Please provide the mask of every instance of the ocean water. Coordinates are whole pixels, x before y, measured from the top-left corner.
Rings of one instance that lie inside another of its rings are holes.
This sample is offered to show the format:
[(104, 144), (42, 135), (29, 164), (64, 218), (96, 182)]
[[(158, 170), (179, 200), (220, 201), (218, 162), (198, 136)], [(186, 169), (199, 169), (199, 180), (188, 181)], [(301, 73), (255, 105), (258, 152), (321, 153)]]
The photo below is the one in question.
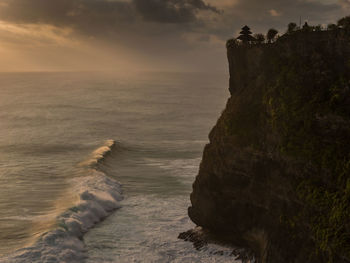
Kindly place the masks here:
[(191, 185), (198, 171), (203, 148), (208, 141), (208, 134), (224, 107), (228, 94), (227, 89), (228, 77), (224, 74), (186, 73), (137, 73), (125, 75), (113, 73), (0, 73), (0, 262), (227, 262), (232, 262), (233, 258), (228, 256), (232, 249), (213, 245), (197, 252), (190, 243), (177, 239), (179, 233), (194, 227), (187, 215)]

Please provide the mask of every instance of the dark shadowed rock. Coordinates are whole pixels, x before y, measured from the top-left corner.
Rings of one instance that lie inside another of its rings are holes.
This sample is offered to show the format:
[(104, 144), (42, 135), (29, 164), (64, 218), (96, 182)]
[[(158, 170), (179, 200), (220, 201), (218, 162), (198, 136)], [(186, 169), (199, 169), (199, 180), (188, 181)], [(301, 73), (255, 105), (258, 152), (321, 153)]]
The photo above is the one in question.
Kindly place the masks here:
[(199, 250), (205, 246), (208, 242), (208, 237), (207, 233), (204, 232), (201, 227), (197, 227), (197, 228), (190, 230), (187, 231), (179, 234), (178, 238), (183, 240), (186, 241), (192, 242), (194, 246), (197, 250)]
[[(191, 198), (192, 205), (188, 211), (190, 218), (207, 233), (214, 234), (218, 239), (252, 249), (259, 258), (259, 262), (277, 263), (286, 262), (300, 263), (309, 262), (350, 262), (350, 90), (350, 38), (344, 30), (322, 32), (298, 32), (280, 38), (275, 44), (261, 45), (230, 45), (228, 49), (228, 57), (230, 68), (230, 88), (231, 95), (224, 111), (209, 136), (211, 142), (205, 147), (199, 173), (194, 183)], [(182, 234), (182, 237), (200, 245), (202, 241), (193, 233)]]
[[(201, 227), (197, 227), (190, 230), (179, 234), (178, 238), (188, 242), (192, 242), (195, 249), (200, 250), (205, 250), (208, 244), (214, 244), (223, 245), (222, 240), (207, 230), (205, 230)], [(243, 263), (255, 263), (256, 259), (254, 251), (248, 248), (237, 248), (230, 244), (232, 248), (232, 252), (229, 253), (229, 256), (236, 260), (240, 260)], [(215, 250), (210, 252), (213, 256), (214, 255), (224, 256), (227, 252), (223, 250)]]

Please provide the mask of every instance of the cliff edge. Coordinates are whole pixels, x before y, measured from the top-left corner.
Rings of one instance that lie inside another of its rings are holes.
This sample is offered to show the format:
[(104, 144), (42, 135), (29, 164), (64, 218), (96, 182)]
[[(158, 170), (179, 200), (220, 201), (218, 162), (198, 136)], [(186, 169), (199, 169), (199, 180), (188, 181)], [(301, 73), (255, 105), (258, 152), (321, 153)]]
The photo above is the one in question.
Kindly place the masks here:
[(193, 185), (189, 215), (193, 222), (226, 241), (253, 249), (259, 258), (259, 262), (277, 263), (286, 262), (300, 263), (311, 262), (350, 262), (350, 34), (344, 30), (338, 29), (332, 31), (310, 32), (296, 32), (282, 37), (273, 44), (241, 45), (232, 41), (228, 44), (228, 58), (230, 69), (230, 91), (231, 95), (221, 116), (209, 135), (210, 143), (205, 147), (199, 173)]

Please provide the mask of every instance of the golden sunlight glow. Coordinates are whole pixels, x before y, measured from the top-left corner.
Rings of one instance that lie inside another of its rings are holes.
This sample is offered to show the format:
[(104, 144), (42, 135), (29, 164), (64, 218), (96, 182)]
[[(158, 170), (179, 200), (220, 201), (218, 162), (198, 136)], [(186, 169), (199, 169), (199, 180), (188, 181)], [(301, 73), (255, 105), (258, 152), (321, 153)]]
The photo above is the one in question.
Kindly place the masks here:
[(50, 44), (53, 45), (77, 45), (79, 42), (75, 41), (68, 37), (72, 34), (72, 29), (66, 28), (60, 28), (50, 25), (24, 24), (12, 24), (0, 21), (0, 45), (6, 44), (6, 42), (11, 42), (12, 45), (15, 42), (20, 42), (21, 45), (33, 45), (37, 46)]
[(99, 42), (93, 39), (85, 38), (80, 38), (74, 34), (73, 30), (69, 28), (59, 28), (51, 25), (37, 24), (13, 24), (0, 21), (0, 71), (60, 71), (83, 70), (126, 69), (131, 67), (133, 62), (142, 65), (132, 58), (133, 54), (125, 48), (114, 45), (110, 47), (105, 43)]

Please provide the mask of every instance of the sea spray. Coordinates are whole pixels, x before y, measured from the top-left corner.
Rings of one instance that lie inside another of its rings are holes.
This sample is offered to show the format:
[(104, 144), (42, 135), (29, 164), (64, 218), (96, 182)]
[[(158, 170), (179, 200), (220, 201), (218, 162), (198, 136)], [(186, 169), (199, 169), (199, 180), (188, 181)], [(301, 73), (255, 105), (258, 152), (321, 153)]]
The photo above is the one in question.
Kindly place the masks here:
[(114, 211), (120, 207), (120, 202), (123, 198), (120, 184), (103, 173), (97, 170), (97, 165), (111, 152), (115, 145), (114, 141), (108, 139), (103, 146), (94, 151), (88, 161), (84, 162), (86, 171), (86, 176), (76, 177), (71, 180), (72, 190), (78, 194), (79, 200), (74, 206), (70, 208), (58, 217), (56, 228), (43, 234), (34, 245), (20, 250), (11, 255), (0, 260), (1, 263), (38, 262), (68, 262), (72, 263), (84, 261), (86, 257), (84, 244), (82, 240), (84, 234), (95, 225), (100, 222)]

